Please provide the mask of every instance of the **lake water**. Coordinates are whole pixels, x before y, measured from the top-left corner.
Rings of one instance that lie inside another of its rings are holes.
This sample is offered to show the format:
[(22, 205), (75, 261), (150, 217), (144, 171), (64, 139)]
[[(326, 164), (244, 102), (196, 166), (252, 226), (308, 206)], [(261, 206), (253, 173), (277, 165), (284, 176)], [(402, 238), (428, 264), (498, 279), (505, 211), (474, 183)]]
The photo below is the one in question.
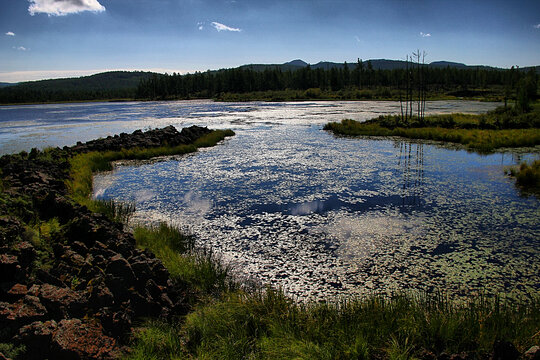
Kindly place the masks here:
[[(539, 295), (540, 286), (540, 202), (535, 197), (522, 197), (503, 169), (520, 161), (539, 158), (539, 149), (524, 149), (484, 156), (434, 144), (407, 141), (339, 138), (322, 130), (324, 123), (348, 118), (361, 120), (399, 111), (399, 103), (383, 102), (220, 103), (198, 101), (194, 102), (116, 103), (0, 107), (0, 150), (5, 153), (53, 145), (67, 145), (97, 137), (172, 124), (179, 128), (194, 124), (218, 128), (232, 128), (237, 134), (217, 146), (191, 155), (141, 163), (117, 163), (113, 172), (95, 175), (95, 196), (135, 202), (137, 208), (134, 221), (153, 223), (167, 221), (195, 234), (200, 245), (212, 248), (241, 277), (283, 288), (286, 293), (300, 300), (341, 298), (375, 292), (387, 293), (410, 290), (443, 291), (452, 296), (466, 296), (482, 293), (503, 293), (526, 298)], [(428, 113), (464, 112), (477, 113), (494, 108), (495, 104), (470, 102), (429, 102)]]

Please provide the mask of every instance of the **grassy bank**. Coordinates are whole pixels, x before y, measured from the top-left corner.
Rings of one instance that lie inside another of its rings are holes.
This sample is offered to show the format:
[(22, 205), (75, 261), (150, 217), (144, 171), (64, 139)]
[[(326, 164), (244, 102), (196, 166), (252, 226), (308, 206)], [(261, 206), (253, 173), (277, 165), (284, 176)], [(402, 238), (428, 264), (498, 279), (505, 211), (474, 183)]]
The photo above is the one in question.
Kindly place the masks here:
[[(189, 284), (192, 290), (193, 301), (201, 296), (216, 295), (235, 286), (228, 275), (228, 269), (220, 264), (211, 251), (204, 249), (195, 249), (193, 237), (181, 233), (164, 224), (152, 228), (137, 226), (134, 230), (137, 246), (147, 249), (160, 258), (169, 271), (172, 278), (176, 281)], [(235, 135), (232, 130), (213, 130), (212, 132), (199, 138), (192, 144), (169, 147), (141, 148), (123, 149), (119, 151), (93, 152), (79, 154), (69, 159), (70, 167), (69, 178), (66, 183), (71, 196), (75, 201), (95, 212), (103, 213), (113, 220), (125, 223), (135, 209), (134, 205), (127, 203), (119, 203), (112, 201), (95, 200), (91, 198), (93, 187), (93, 174), (100, 171), (112, 171), (112, 162), (120, 160), (146, 160), (162, 156), (180, 155), (195, 152), (198, 148), (212, 147), (227, 137)]]
[(489, 153), (499, 148), (512, 147), (526, 147), (540, 145), (540, 111), (537, 105), (534, 112), (523, 114), (516, 113), (511, 109), (500, 109), (486, 114), (476, 115), (456, 114), (427, 116), (423, 119), (413, 118), (410, 122), (404, 123), (399, 115), (384, 116), (364, 122), (359, 122), (352, 120), (344, 120), (339, 123), (332, 122), (325, 125), (324, 129), (339, 135), (352, 136), (398, 136), (406, 138), (449, 142), (464, 145), (467, 149), (484, 153)]
[(112, 162), (120, 160), (145, 160), (161, 156), (168, 156), (185, 154), (195, 152), (198, 148), (211, 147), (226, 137), (234, 135), (233, 130), (214, 130), (214, 131), (198, 139), (193, 144), (170, 147), (169, 146), (150, 148), (143, 148), (123, 149), (119, 151), (93, 152), (85, 153), (77, 155), (69, 159), (70, 167), (70, 173), (69, 180), (65, 181), (67, 186), (73, 199), (95, 211), (100, 211), (99, 204), (90, 198), (93, 188), (92, 177), (95, 172), (112, 170)]
[[(466, 352), (472, 358), (483, 358), (492, 352), (495, 340), (511, 341), (521, 353), (539, 343), (540, 305), (538, 301), (521, 305), (503, 302), (492, 298), (476, 298), (465, 304), (458, 304), (441, 295), (401, 295), (390, 298), (372, 296), (347, 302), (320, 304), (313, 303), (303, 304), (294, 303), (280, 291), (271, 289), (248, 292), (231, 288), (214, 291), (225, 277), (214, 276), (214, 286), (197, 287), (207, 294), (185, 318), (173, 323), (148, 322), (137, 329), (131, 359), (312, 359), (410, 359)], [(185, 262), (186, 247), (177, 248), (180, 254), (169, 262), (169, 254), (163, 255), (163, 249), (174, 249), (160, 241), (153, 242), (152, 251), (165, 262), (172, 275), (185, 272), (175, 270)], [(178, 237), (170, 227), (167, 231), (173, 239)], [(162, 228), (149, 231), (158, 235)], [(136, 233), (138, 243), (141, 237)]]

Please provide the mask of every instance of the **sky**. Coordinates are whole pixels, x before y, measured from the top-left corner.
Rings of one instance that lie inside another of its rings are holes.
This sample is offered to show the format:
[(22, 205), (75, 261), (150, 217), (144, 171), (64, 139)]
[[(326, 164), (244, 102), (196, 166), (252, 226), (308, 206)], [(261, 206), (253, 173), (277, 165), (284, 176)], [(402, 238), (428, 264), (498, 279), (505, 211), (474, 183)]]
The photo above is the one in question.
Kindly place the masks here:
[(0, 82), (15, 82), (62, 77), (82, 76), (110, 70), (136, 70), (183, 73), (228, 68), (254, 63), (276, 64), (301, 59), (312, 64), (322, 61), (355, 62), (359, 59), (403, 59), (417, 49), (427, 52), (426, 62), (446, 60), (475, 65), (487, 65), (501, 67), (540, 65), (540, 0), (469, 0), (463, 1), (425, 0), (179, 0), (7, 0), (0, 3)]

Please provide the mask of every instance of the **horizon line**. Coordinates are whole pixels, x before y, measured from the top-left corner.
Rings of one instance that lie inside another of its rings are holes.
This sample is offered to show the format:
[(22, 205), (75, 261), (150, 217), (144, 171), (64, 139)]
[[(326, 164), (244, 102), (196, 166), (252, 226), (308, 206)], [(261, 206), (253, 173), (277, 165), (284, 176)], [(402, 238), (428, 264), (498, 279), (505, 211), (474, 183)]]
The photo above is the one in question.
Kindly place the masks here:
[[(5, 83), (14, 84), (26, 82), (75, 78), (90, 76), (102, 73), (118, 71), (137, 72), (152, 72), (162, 74), (171, 74), (175, 73), (183, 75), (191, 73), (209, 71), (215, 71), (228, 68), (198, 70), (192, 69), (188, 70), (184, 69), (152, 68), (104, 68), (102, 69), (90, 69), (84, 70), (80, 69), (74, 70), (28, 70), (22, 71), (0, 72), (0, 82)], [(236, 67), (255, 65), (281, 65), (300, 60), (311, 66), (316, 64), (325, 62), (341, 64), (343, 63), (354, 64), (357, 62), (337, 62), (328, 60), (322, 60), (316, 63), (310, 63), (298, 58), (282, 63), (253, 63), (238, 65)], [(526, 65), (524, 66), (514, 65), (504, 67), (481, 64), (470, 65), (465, 63), (445, 60), (437, 60), (425, 64), (428, 65), (433, 63), (444, 62), (462, 64), (473, 67), (476, 66), (483, 66), (504, 69), (509, 69), (513, 66), (520, 68), (537, 67), (540, 65)], [(378, 58), (376, 59), (370, 59), (362, 60), (363, 62), (380, 60), (397, 61), (406, 61), (402, 59), (390, 59)]]

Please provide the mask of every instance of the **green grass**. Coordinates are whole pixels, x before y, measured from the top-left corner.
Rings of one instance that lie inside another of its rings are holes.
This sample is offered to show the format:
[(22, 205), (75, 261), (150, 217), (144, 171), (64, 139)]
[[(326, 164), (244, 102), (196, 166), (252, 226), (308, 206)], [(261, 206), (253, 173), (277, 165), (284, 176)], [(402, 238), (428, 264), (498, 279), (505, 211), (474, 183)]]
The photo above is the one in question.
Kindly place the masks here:
[(536, 160), (531, 164), (523, 163), (516, 169), (514, 168), (509, 171), (510, 175), (516, 178), (516, 183), (523, 191), (540, 195), (540, 160)]
[[(184, 358), (213, 359), (367, 359), (375, 358), (394, 359), (407, 359), (417, 357), (423, 349), (437, 354), (466, 352), (477, 353), (481, 358), (491, 352), (494, 340), (501, 339), (512, 341), (522, 352), (540, 342), (537, 335), (540, 321), (540, 307), (538, 302), (521, 306), (492, 299), (478, 298), (467, 304), (458, 305), (447, 299), (433, 295), (425, 296), (402, 295), (390, 299), (376, 296), (337, 304), (296, 304), (278, 291), (269, 290), (250, 294), (238, 292), (230, 293), (219, 301), (202, 305), (188, 315), (183, 324), (173, 330), (182, 345), (177, 351)], [(138, 336), (136, 348), (146, 348), (144, 337)], [(155, 324), (148, 324), (140, 333), (154, 332)]]
[(151, 227), (135, 227), (134, 236), (139, 247), (147, 249), (156, 255), (168, 270), (173, 280), (187, 285), (204, 296), (218, 296), (224, 292), (232, 289), (235, 285), (229, 274), (229, 269), (221, 264), (218, 258), (208, 250), (195, 248), (195, 241), (192, 236), (186, 235), (177, 229), (162, 222), (159, 226)]
[(128, 358), (134, 360), (182, 359), (182, 352), (181, 341), (179, 336), (177, 327), (169, 324), (157, 321), (149, 321), (142, 327), (135, 331), (134, 336), (137, 340), (136, 345), (132, 348)]
[(339, 135), (352, 136), (397, 136), (407, 138), (440, 141), (461, 144), (470, 150), (484, 153), (488, 153), (500, 148), (511, 147), (527, 147), (540, 145), (540, 128), (502, 129), (490, 129), (494, 125), (486, 119), (486, 115), (474, 115), (454, 114), (446, 115), (428, 116), (421, 124), (416, 118), (409, 124), (403, 124), (398, 116), (385, 116), (365, 122), (359, 122), (352, 120), (343, 120), (339, 123), (334, 122), (326, 124), (324, 129), (329, 130)]

